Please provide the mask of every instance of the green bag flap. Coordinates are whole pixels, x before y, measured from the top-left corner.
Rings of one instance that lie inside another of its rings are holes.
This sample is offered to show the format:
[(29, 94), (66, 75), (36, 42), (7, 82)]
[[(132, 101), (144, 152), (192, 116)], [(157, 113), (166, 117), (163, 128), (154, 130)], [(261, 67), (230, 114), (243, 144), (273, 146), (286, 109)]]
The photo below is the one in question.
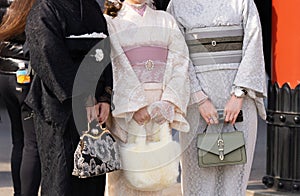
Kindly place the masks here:
[(224, 155), (225, 155), (245, 145), (244, 139), (243, 132), (239, 131), (232, 131), (234, 132), (220, 133), (203, 133), (198, 135), (197, 147), (202, 150), (205, 151), (218, 155), (219, 155), (219, 150), (217, 145), (217, 141), (221, 134), (224, 141)]

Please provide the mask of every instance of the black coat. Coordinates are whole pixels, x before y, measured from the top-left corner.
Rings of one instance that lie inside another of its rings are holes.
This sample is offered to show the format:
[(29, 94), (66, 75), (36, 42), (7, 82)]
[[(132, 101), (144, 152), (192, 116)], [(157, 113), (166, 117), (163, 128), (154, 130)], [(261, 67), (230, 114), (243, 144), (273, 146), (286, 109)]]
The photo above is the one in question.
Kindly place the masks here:
[(2, 18), (5, 13), (7, 8), (8, 8), (12, 1), (8, 0), (0, 0), (0, 16), (1, 20)]
[(8, 41), (4, 41), (0, 42), (0, 74), (10, 74), (15, 75), (19, 67), (18, 68), (18, 63), (20, 62), (24, 62), (28, 63), (29, 59), (28, 56), (24, 56), (23, 45), (25, 41), (25, 34), (21, 34), (13, 38)]
[[(0, 42), (0, 74), (12, 74), (14, 75), (18, 68), (18, 62), (22, 61), (23, 60), (27, 61), (29, 60), (28, 56), (25, 57), (23, 50), (23, 45), (25, 41), (25, 34), (20, 34), (22, 35), (17, 35), (9, 40)], [(12, 1), (6, 0), (0, 0), (0, 21), (2, 21), (2, 18), (5, 13), (7, 9), (10, 5)]]
[[(71, 40), (66, 38), (72, 35), (81, 35), (96, 32), (108, 35), (107, 24), (99, 6), (95, 0), (37, 0), (27, 18), (26, 32), (27, 42), (30, 53), (31, 65), (35, 72), (32, 87), (26, 101), (41, 118), (48, 122), (61, 124), (66, 121), (67, 116), (69, 116), (71, 111), (71, 100), (75, 97), (85, 96), (92, 93), (88, 86), (98, 84), (96, 98), (101, 101), (110, 102), (110, 94), (112, 86), (112, 74), (111, 65), (107, 61), (97, 62), (99, 70), (95, 71), (93, 76), (85, 78), (82, 82), (86, 88), (82, 88), (74, 94), (73, 89), (74, 80), (80, 65), (85, 56), (92, 49), (98, 41), (87, 39), (76, 40), (76, 39)], [(95, 73), (98, 73), (97, 80), (101, 74), (100, 69), (104, 69), (106, 67), (99, 81), (95, 80), (86, 81), (86, 78), (90, 79), (95, 78)], [(108, 49), (103, 50), (105, 58), (109, 58), (109, 46)], [(77, 104), (84, 105), (81, 98)], [(91, 66), (84, 70), (92, 70)]]

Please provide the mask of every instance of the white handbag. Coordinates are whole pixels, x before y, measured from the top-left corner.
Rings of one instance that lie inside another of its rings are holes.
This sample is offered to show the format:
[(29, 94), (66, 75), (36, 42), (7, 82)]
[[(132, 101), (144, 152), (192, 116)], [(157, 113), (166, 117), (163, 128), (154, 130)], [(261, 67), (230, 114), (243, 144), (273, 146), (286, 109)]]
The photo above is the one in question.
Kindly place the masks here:
[(136, 139), (134, 143), (128, 144), (120, 147), (120, 153), (124, 175), (129, 185), (133, 188), (138, 190), (149, 191), (154, 191), (163, 189), (168, 187), (176, 183), (179, 173), (178, 166), (179, 168), (180, 144), (177, 142), (172, 140), (171, 129), (168, 122), (161, 125), (154, 123), (153, 129), (159, 130), (159, 141), (151, 142), (146, 141), (145, 133), (140, 135), (141, 130), (146, 132), (145, 128), (141, 129), (141, 126), (134, 122), (127, 128), (138, 129), (139, 131), (139, 135), (136, 135)]

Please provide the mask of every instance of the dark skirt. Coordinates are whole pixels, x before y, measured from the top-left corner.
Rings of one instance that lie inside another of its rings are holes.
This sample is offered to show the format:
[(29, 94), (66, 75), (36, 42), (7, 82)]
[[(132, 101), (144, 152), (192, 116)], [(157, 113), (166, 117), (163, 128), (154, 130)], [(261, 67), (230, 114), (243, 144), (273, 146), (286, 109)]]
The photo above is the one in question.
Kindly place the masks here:
[(42, 180), (41, 189), (42, 195), (49, 196), (79, 196), (83, 195), (96, 196), (104, 195), (105, 185), (105, 175), (102, 176), (84, 179), (80, 179), (72, 175), (73, 165), (73, 156), (79, 140), (79, 136), (73, 118), (69, 117), (65, 122), (65, 124), (57, 124), (46, 122), (42, 118), (35, 114), (34, 119), (36, 127), (37, 139), (41, 162), (42, 172)]

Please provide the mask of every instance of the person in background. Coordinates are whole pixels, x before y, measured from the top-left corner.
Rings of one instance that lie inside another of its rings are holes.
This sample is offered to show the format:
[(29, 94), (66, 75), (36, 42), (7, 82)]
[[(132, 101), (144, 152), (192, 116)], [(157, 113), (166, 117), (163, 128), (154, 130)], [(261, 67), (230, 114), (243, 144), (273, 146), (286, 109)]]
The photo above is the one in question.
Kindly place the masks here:
[[(108, 35), (106, 22), (99, 5), (95, 0), (37, 0), (33, 6), (27, 18), (27, 22), (25, 30), (26, 34), (26, 41), (30, 53), (31, 65), (35, 73), (30, 90), (26, 99), (26, 103), (33, 109), (38, 146), (40, 154), (42, 171), (42, 178), (41, 191), (42, 195), (56, 196), (99, 195), (103, 195), (105, 187), (105, 175), (89, 178), (81, 179), (72, 175), (74, 153), (79, 141), (79, 136), (78, 131), (83, 131), (85, 127), (78, 127), (74, 117), (72, 103), (81, 108), (82, 115), (86, 115), (82, 118), (87, 124), (87, 116), (85, 113), (85, 103), (86, 95), (93, 92), (84, 92), (85, 88), (78, 94), (73, 95), (73, 85), (80, 65), (86, 54), (97, 44), (98, 40), (83, 39), (69, 38), (94, 33)], [(97, 102), (99, 110), (95, 112), (98, 116), (99, 123), (104, 123), (108, 117), (110, 110), (110, 106), (112, 83), (112, 73), (111, 66), (107, 66), (99, 79), (100, 75), (98, 75), (99, 89), (98, 93), (93, 97)], [(106, 55), (105, 50), (102, 54)], [(83, 83), (87, 81), (80, 81)]]
[(157, 10), (166, 10), (170, 0), (154, 0), (154, 4)]
[[(28, 67), (29, 63), (29, 57), (26, 53), (26, 47), (23, 45), (25, 41), (25, 36), (24, 29), (27, 15), (34, 1), (35, 0), (16, 0), (11, 3), (11, 1), (1, 0), (0, 2), (0, 6), (12, 4), (6, 9), (0, 9), (6, 11), (0, 16), (4, 15), (0, 27), (0, 93), (7, 108), (11, 123), (12, 138), (13, 146), (11, 158), (11, 169), (14, 191), (14, 196), (33, 196), (37, 195), (40, 183), (41, 175), (40, 163), (31, 109), (26, 105), (24, 101), (30, 87), (32, 77)], [(26, 71), (25, 75), (15, 76), (21, 72)]]
[[(167, 10), (175, 17), (188, 43), (191, 60), (193, 65), (190, 70), (191, 92), (191, 100), (188, 115), (188, 120), (192, 129), (189, 133), (181, 133), (180, 138), (181, 145), (189, 145), (182, 155), (182, 185), (183, 195), (228, 196), (241, 196), (246, 194), (246, 189), (251, 169), (256, 139), (258, 114), (264, 120), (266, 116), (263, 99), (267, 95), (266, 89), (264, 59), (260, 20), (256, 7), (253, 0), (218, 0), (214, 1), (206, 0), (171, 0)], [(208, 124), (210, 132), (233, 131), (233, 123), (239, 131), (244, 131), (247, 159), (247, 163), (242, 165), (199, 168), (197, 157), (197, 134), (202, 132)], [(217, 109), (223, 110), (225, 118), (223, 122), (219, 121)], [(243, 113), (243, 122), (235, 122), (241, 109)], [(204, 46), (205, 42), (210, 43)], [(229, 44), (226, 40), (230, 40)]]

